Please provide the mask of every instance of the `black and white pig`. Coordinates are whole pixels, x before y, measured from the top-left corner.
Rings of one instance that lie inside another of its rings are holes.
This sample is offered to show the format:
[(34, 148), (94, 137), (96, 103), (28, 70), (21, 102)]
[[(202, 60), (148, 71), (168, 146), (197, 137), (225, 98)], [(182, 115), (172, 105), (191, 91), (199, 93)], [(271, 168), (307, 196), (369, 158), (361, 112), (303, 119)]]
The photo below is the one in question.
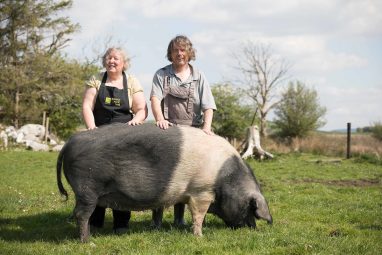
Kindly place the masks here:
[(218, 216), (229, 226), (233, 228), (244, 226), (256, 227), (255, 218), (265, 220), (272, 224), (272, 218), (266, 201), (251, 169), (241, 158), (235, 149), (224, 139), (216, 135), (207, 135), (202, 130), (191, 127), (172, 127), (166, 130), (161, 129), (152, 124), (145, 124), (137, 126), (130, 126), (123, 124), (112, 124), (94, 130), (77, 133), (70, 138), (60, 152), (57, 163), (57, 182), (60, 193), (68, 197), (61, 180), (61, 169), (63, 164), (64, 173), (67, 180), (74, 192), (76, 201), (74, 212), (79, 228), (81, 242), (88, 241), (89, 231), (88, 221), (96, 205), (122, 210), (139, 210), (152, 209), (170, 206), (180, 202), (188, 205), (192, 215), (194, 235), (202, 235), (202, 224), (205, 215), (208, 211)]

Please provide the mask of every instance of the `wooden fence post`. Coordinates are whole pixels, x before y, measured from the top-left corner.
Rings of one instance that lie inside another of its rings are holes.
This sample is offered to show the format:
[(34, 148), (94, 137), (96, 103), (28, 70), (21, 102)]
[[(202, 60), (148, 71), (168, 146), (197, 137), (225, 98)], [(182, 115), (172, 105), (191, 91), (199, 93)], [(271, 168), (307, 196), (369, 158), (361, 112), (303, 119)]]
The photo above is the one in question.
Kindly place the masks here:
[(351, 156), (351, 123), (347, 123), (347, 158), (348, 160)]
[(43, 111), (43, 119), (42, 126), (46, 127), (45, 126), (46, 116), (46, 111)]
[(48, 129), (49, 131), (49, 117), (47, 117), (46, 120), (45, 132), (44, 139), (45, 144), (47, 144), (47, 138), (49, 133)]

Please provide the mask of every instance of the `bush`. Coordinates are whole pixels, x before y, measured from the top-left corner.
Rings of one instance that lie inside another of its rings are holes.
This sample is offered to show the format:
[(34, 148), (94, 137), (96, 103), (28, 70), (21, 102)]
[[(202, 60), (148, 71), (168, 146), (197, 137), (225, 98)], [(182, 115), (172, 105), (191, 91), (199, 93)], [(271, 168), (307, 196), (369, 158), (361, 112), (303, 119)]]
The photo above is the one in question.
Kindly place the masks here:
[(305, 84), (299, 81), (294, 82), (296, 83), (290, 82), (288, 88), (282, 95), (281, 101), (275, 108), (275, 114), (276, 118), (273, 122), (279, 136), (283, 138), (294, 138), (298, 137), (300, 138), (307, 137), (311, 132), (324, 125), (323, 117), (326, 112), (326, 108), (321, 106), (320, 106), (316, 90), (308, 88)]
[(377, 165), (382, 165), (382, 160), (377, 154), (373, 154), (365, 153), (367, 154), (362, 154), (358, 156), (355, 158), (355, 162), (360, 163), (365, 163), (365, 162)]
[(382, 141), (382, 124), (381, 122), (377, 122), (371, 127), (371, 131), (373, 136), (374, 137), (379, 140)]
[(236, 138), (243, 139), (246, 133), (246, 128), (251, 125), (251, 120), (253, 119), (254, 113), (252, 107), (243, 103), (243, 98), (244, 96), (241, 91), (228, 84), (215, 84), (212, 88), (212, 92), (214, 96), (217, 108), (217, 109), (214, 113), (214, 117), (212, 125), (214, 132), (219, 135), (225, 137), (232, 139), (232, 138)]

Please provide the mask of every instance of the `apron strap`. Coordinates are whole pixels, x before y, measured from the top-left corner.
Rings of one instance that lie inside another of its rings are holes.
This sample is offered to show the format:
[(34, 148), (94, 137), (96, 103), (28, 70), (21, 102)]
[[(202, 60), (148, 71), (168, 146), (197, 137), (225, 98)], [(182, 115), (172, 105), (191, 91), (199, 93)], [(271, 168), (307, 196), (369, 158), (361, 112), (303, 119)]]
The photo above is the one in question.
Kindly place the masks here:
[(127, 97), (127, 102), (129, 106), (128, 88), (127, 85), (127, 80), (126, 75), (124, 71), (122, 71), (123, 79), (123, 89), (124, 95), (128, 96)]
[(163, 79), (163, 88), (164, 92), (163, 94), (164, 100), (163, 98), (164, 102), (163, 110), (164, 118), (167, 119), (169, 118), (168, 113), (168, 99), (167, 95), (169, 91), (170, 76), (164, 76)]
[(196, 85), (195, 83), (197, 82), (193, 81), (190, 85), (189, 93), (188, 97), (187, 112), (189, 113), (193, 112), (193, 107), (195, 99), (194, 94), (195, 89)]
[(102, 83), (106, 83), (107, 77), (107, 72), (105, 72), (103, 76), (101, 84)]

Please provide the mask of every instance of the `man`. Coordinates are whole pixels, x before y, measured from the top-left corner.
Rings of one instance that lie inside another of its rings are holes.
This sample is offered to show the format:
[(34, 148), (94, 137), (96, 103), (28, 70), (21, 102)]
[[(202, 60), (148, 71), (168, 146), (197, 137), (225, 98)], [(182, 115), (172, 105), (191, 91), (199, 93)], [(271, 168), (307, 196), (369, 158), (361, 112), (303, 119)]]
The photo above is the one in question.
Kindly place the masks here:
[[(208, 82), (203, 73), (189, 63), (191, 60), (195, 60), (195, 50), (191, 42), (186, 36), (178, 35), (170, 41), (167, 51), (167, 59), (172, 63), (156, 71), (153, 79), (152, 88), (150, 97), (152, 109), (156, 124), (159, 128), (166, 129), (173, 125), (184, 125), (198, 127), (202, 129), (207, 135), (213, 135), (211, 128), (213, 116), (213, 111), (216, 110), (216, 105)], [(177, 225), (184, 225), (184, 204), (176, 204), (174, 207), (174, 223)], [(162, 214), (162, 211), (153, 211), (153, 218), (155, 218), (157, 213)]]

